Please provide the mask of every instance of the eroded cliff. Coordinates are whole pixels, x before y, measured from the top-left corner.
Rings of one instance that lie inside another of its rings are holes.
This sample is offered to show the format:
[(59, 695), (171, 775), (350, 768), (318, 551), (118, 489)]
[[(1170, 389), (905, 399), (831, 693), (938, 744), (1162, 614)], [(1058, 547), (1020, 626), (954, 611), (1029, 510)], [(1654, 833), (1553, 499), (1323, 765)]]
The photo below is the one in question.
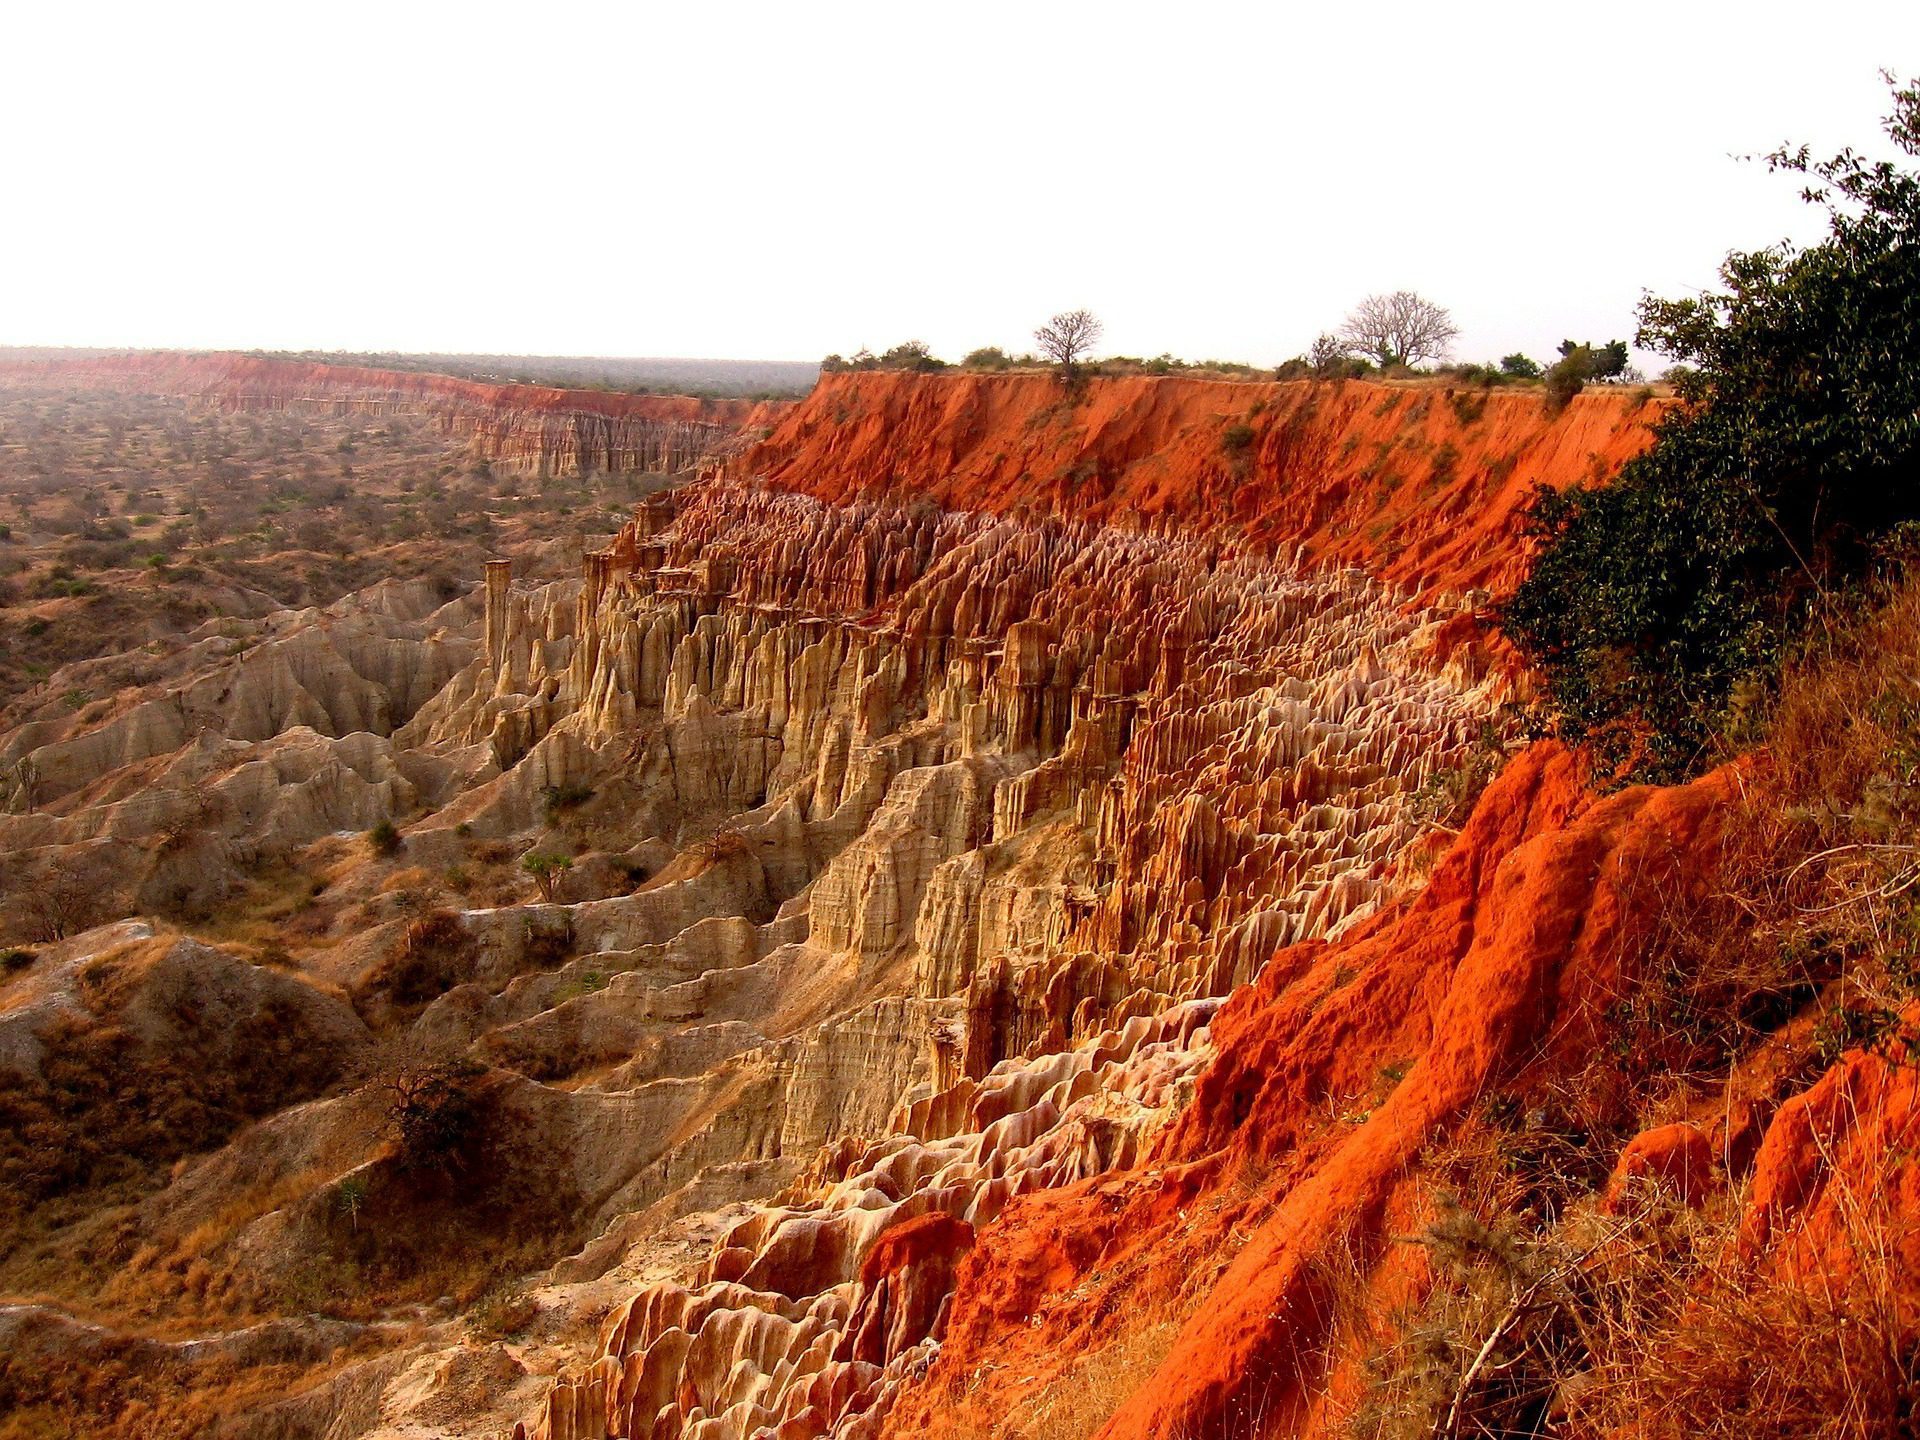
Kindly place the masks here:
[(1512, 583), (1524, 562), (1521, 513), (1533, 489), (1606, 476), (1645, 446), (1668, 401), (1625, 388), (1593, 387), (1556, 411), (1539, 391), (1312, 381), (1260, 384), (1141, 377), (1096, 379), (1069, 391), (1048, 375), (830, 374), (766, 436), (731, 462), (732, 471), (835, 501), (878, 494), (994, 513), (1037, 511), (1132, 527), (1226, 534), (1279, 554), (1362, 566), (1379, 581), (1461, 592)]
[[(1706, 884), (1742, 771), (1596, 800), (1566, 751), (1518, 747), (1500, 710), (1512, 683), (1457, 589), (1511, 579), (1523, 496), (1614, 464), (1644, 441), (1657, 406), (1602, 393), (1551, 416), (1530, 398), (1377, 387), (1100, 381), (1074, 396), (1037, 377), (837, 377), (724, 469), (646, 503), (574, 579), (536, 584), (500, 561), (451, 603), (395, 588), (321, 611), (266, 614), (244, 653), (189, 653), (145, 690), (6, 737), (16, 796), (3, 836), (42, 876), (87, 864), (137, 912), (189, 881), (236, 888), (263, 861), (321, 881), (292, 913), (300, 953), (261, 961), (134, 919), (49, 946), (0, 1012), (0, 1065), (52, 1086), (70, 1026), (107, 1022), (140, 1038), (138, 1067), (202, 1019), (175, 1006), (183, 987), (224, 995), (241, 1023), (270, 1002), (327, 1057), (291, 1106), (179, 1160), (123, 1222), (139, 1244), (93, 1304), (256, 1305), (317, 1263), (406, 1269), (384, 1248), (417, 1191), (365, 1070), (394, 1048), (471, 1066), (496, 1146), (406, 1259), (439, 1283), (450, 1247), (523, 1281), (526, 1313), (507, 1330), (430, 1290), (342, 1330), (348, 1357), (257, 1412), (248, 1434), (636, 1437), (1334, 1433), (1369, 1361), (1334, 1301), (1352, 1289), (1404, 1301), (1431, 1277), (1391, 1241), (1422, 1220), (1446, 1146), (1497, 1116), (1549, 1106), (1597, 1052), (1663, 901)], [(1750, 1234), (1834, 1207), (1822, 1146), (1885, 1151), (1912, 1113), (1911, 1087), (1857, 1055), (1803, 1099), (1637, 1142), (1622, 1175), (1756, 1174)], [(389, 814), (401, 823), (386, 856), (341, 833)], [(14, 1318), (37, 1345), (68, 1333), (44, 1305)], [(520, 859), (548, 864), (546, 894), (507, 870)], [(1872, 1125), (1845, 1109), (1853, 1094), (1879, 1095)]]

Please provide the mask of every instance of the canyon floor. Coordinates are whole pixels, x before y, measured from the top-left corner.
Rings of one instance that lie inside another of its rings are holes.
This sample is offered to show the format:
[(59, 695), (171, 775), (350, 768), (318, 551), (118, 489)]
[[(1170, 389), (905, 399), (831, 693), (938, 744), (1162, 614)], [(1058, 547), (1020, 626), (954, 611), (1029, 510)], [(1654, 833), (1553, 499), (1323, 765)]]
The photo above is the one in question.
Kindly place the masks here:
[[(1485, 620), (1524, 559), (1522, 508), (1533, 486), (1603, 475), (1645, 443), (1661, 401), (1593, 392), (1554, 412), (1535, 395), (1341, 384), (1115, 380), (1068, 393), (1047, 376), (831, 376), (795, 406), (566, 393), (213, 356), (0, 366), (0, 1436), (457, 1437), (1171, 1436), (1424, 1433), (1521, 1354), (1573, 1353), (1607, 1283), (1659, 1289), (1633, 1256), (1694, 1247), (1640, 1320), (1654, 1330), (1739, 1273), (1757, 1295), (1820, 1266), (1884, 1300), (1886, 1336), (1907, 1333), (1914, 1234), (1896, 1214), (1859, 1245), (1870, 1193), (1917, 1213), (1912, 1069), (1811, 1044), (1805, 980), (1776, 986), (1737, 1055), (1634, 1042), (1662, 992), (1644, 963), (1693, 942), (1759, 767), (1735, 763), (1690, 786), (1600, 793), (1572, 754), (1521, 734), (1523, 680)], [(1542, 1392), (1489, 1399), (1539, 1427), (1654, 1406), (1591, 1354)], [(1721, 1352), (1697, 1360), (1631, 1383), (1700, 1387)], [(1560, 1330), (1531, 1329), (1551, 1286), (1570, 1291)]]

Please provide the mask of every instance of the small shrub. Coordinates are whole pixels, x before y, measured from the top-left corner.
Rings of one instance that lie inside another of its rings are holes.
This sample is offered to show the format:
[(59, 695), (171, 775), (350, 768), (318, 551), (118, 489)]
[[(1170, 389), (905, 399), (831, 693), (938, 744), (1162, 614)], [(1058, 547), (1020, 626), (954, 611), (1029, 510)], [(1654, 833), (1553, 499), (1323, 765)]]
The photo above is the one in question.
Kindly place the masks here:
[(489, 1287), (474, 1304), (467, 1316), (471, 1334), (476, 1338), (495, 1341), (505, 1340), (526, 1330), (540, 1312), (539, 1304), (525, 1291), (524, 1286), (515, 1281), (500, 1281)]
[(397, 1161), (402, 1170), (460, 1168), (462, 1152), (477, 1133), (480, 1117), (474, 1084), (483, 1072), (462, 1060), (401, 1067), (383, 1082), (389, 1101), (384, 1115), (387, 1132), (395, 1144)]
[(558, 853), (534, 852), (522, 857), (521, 866), (534, 880), (544, 901), (550, 904), (556, 902), (561, 882), (566, 872), (572, 868), (573, 862), (570, 857)]
[(34, 952), (26, 948), (14, 947), (0, 953), (0, 974), (9, 975), (17, 974), (31, 967), (37, 958)]
[(595, 792), (590, 786), (577, 783), (544, 786), (542, 790), (544, 813), (550, 822), (567, 811), (579, 808), (592, 798)]
[(366, 838), (370, 848), (375, 855), (384, 858), (389, 858), (397, 854), (404, 844), (403, 838), (390, 819), (382, 819), (366, 832)]

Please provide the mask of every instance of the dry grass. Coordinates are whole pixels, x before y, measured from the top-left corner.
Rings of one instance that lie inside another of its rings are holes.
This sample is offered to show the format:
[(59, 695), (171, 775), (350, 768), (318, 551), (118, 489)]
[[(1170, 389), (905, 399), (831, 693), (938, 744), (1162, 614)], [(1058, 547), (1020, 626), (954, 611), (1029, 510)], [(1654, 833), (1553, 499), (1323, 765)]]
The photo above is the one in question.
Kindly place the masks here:
[(1165, 1359), (1183, 1322), (1177, 1317), (1159, 1315), (1144, 1317), (1123, 1328), (1111, 1342), (1083, 1358), (1050, 1384), (1035, 1388), (1029, 1400), (1008, 1417), (1008, 1429), (1032, 1440), (1085, 1440), (1099, 1430)]
[(1742, 795), (1724, 820), (1717, 869), (1630, 884), (1628, 899), (1646, 922), (1621, 954), (1598, 1049), (1580, 1071), (1520, 1095), (1498, 1095), (1423, 1163), (1436, 1200), (1418, 1236), (1426, 1279), (1408, 1303), (1386, 1308), (1357, 1281), (1343, 1291), (1343, 1354), (1367, 1356), (1360, 1391), (1345, 1416), (1348, 1434), (1375, 1440), (1479, 1436), (1633, 1437), (1637, 1440), (1832, 1440), (1912, 1435), (1920, 1409), (1920, 1331), (1901, 1257), (1912, 1254), (1920, 1219), (1897, 1209), (1891, 1176), (1829, 1167), (1837, 1221), (1818, 1236), (1826, 1262), (1789, 1274), (1783, 1241), (1754, 1257), (1740, 1248), (1745, 1196), (1737, 1182), (1693, 1210), (1633, 1191), (1617, 1215), (1604, 1212), (1595, 1193), (1627, 1135), (1713, 1104), (1734, 1082), (1782, 1097), (1808, 1084), (1847, 1048), (1868, 1047), (1896, 1061), (1911, 1052), (1910, 1016), (1920, 983), (1920, 581), (1896, 580), (1876, 595), (1872, 608), (1832, 620), (1764, 704), (1756, 702), (1744, 740), (1762, 751), (1739, 775)]
[(1844, 1272), (1788, 1279), (1770, 1257), (1742, 1258), (1739, 1244), (1744, 1196), (1735, 1189), (1691, 1210), (1647, 1189), (1629, 1194), (1618, 1215), (1581, 1203), (1556, 1224), (1536, 1228), (1499, 1201), (1500, 1176), (1489, 1174), (1491, 1200), (1440, 1195), (1427, 1226), (1408, 1242), (1426, 1248), (1432, 1281), (1409, 1305), (1382, 1313), (1359, 1284), (1345, 1287), (1342, 1343), (1365, 1355), (1365, 1385), (1343, 1420), (1354, 1440), (1452, 1440), (1456, 1437), (1553, 1436), (1573, 1440), (1632, 1435), (1638, 1440), (1876, 1440), (1907, 1435), (1920, 1406), (1920, 1337), (1905, 1301), (1902, 1248), (1912, 1244), (1915, 1224), (1886, 1203), (1880, 1175), (1846, 1181), (1839, 1243), (1854, 1259)]

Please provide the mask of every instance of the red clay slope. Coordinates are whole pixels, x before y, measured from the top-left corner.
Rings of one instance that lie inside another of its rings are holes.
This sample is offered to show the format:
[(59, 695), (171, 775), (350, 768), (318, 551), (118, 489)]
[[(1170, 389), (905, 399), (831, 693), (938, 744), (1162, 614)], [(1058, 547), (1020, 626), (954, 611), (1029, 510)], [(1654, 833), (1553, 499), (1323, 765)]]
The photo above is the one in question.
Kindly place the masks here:
[(1608, 476), (1649, 443), (1653, 425), (1670, 403), (1620, 389), (1591, 389), (1555, 415), (1538, 393), (1333, 382), (1246, 383), (1139, 377), (1092, 380), (1074, 397), (1047, 375), (857, 373), (826, 376), (764, 439), (731, 462), (734, 472), (835, 501), (873, 493), (999, 513), (1030, 509), (1126, 524), (1228, 525), (1281, 552), (1301, 545), (1310, 559), (1361, 564), (1385, 580), (1457, 591), (1510, 586), (1525, 565), (1519, 516), (1534, 486)]
[[(1345, 1252), (1377, 1264), (1388, 1235), (1409, 1228), (1407, 1185), (1420, 1154), (1489, 1093), (1524, 1095), (1592, 1050), (1642, 925), (1648, 878), (1710, 875), (1716, 821), (1738, 781), (1730, 769), (1678, 789), (1635, 788), (1599, 801), (1584, 794), (1574, 757), (1552, 744), (1522, 753), (1487, 790), (1469, 823), (1420, 896), (1335, 942), (1311, 941), (1283, 951), (1224, 1007), (1211, 1028), (1218, 1052), (1181, 1119), (1139, 1170), (1019, 1199), (977, 1241), (962, 1264), (945, 1344), (927, 1383), (905, 1399), (886, 1425), (887, 1436), (990, 1434), (1082, 1354), (1106, 1344), (1130, 1316), (1189, 1312), (1156, 1374), (1127, 1376), (1126, 1398), (1102, 1432), (1103, 1440), (1161, 1440), (1167, 1436), (1324, 1435), (1332, 1312), (1325, 1281), (1328, 1257)], [(1382, 1100), (1377, 1089), (1383, 1066), (1405, 1074)]]

